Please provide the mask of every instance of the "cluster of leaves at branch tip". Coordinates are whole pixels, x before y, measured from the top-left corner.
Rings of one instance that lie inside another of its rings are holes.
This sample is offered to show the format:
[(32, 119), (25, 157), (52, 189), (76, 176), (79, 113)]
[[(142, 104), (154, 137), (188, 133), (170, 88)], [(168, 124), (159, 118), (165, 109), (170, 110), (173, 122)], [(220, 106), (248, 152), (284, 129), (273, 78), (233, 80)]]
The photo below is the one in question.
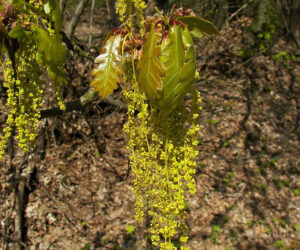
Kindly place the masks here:
[[(45, 82), (40, 79), (40, 78), (46, 70), (49, 76), (53, 81), (53, 86), (61, 109), (65, 109), (61, 88), (61, 85), (67, 82), (64, 69), (64, 64), (67, 54), (66, 49), (61, 42), (61, 14), (57, 0), (40, 1), (34, 0), (27, 1), (23, 0), (1, 1), (0, 8), (0, 55), (2, 60), (4, 53), (9, 57), (4, 66), (4, 85), (8, 90), (8, 99), (7, 104), (9, 112), (6, 124), (0, 139), (0, 158), (2, 158), (6, 147), (7, 141), (12, 134), (13, 127), (16, 127), (18, 143), (23, 150), (27, 151), (34, 147), (37, 133), (37, 124), (40, 118), (40, 114), (45, 86)], [(39, 26), (40, 19), (44, 25)]]
[[(185, 245), (188, 239), (187, 234), (187, 227), (184, 222), (186, 210), (185, 193), (187, 189), (193, 195), (196, 191), (194, 177), (196, 164), (195, 159), (198, 153), (197, 149), (201, 101), (200, 94), (195, 87), (195, 79), (200, 76), (196, 71), (195, 51), (192, 36), (201, 37), (203, 33), (210, 35), (219, 33), (212, 23), (195, 16), (191, 10), (173, 8), (170, 13), (164, 15), (159, 12), (153, 16), (143, 19), (144, 25), (136, 32), (133, 27), (134, 17), (129, 13), (141, 13), (144, 6), (143, 1), (131, 0), (118, 0), (116, 7), (124, 25), (109, 32), (100, 53), (95, 62), (99, 63), (92, 72), (94, 78), (90, 83), (103, 99), (122, 84), (123, 92), (128, 108), (128, 121), (123, 127), (129, 138), (128, 145), (130, 152), (130, 163), (135, 176), (133, 183), (136, 197), (135, 210), (136, 221), (142, 222), (147, 214), (150, 219), (150, 226), (149, 231), (153, 245), (158, 246), (162, 249), (177, 249), (171, 241), (176, 235), (180, 234), (181, 249), (188, 249)], [(138, 20), (144, 17), (139, 14)]]

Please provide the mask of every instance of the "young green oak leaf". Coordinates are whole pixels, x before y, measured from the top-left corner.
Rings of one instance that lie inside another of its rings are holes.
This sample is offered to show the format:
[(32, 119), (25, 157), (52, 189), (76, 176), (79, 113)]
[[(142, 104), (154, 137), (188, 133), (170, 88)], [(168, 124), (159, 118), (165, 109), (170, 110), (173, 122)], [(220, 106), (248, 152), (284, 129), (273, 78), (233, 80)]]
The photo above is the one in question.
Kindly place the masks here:
[(186, 28), (184, 29), (180, 26), (172, 26), (167, 37), (164, 41), (162, 45), (162, 54), (160, 58), (164, 65), (166, 69), (165, 77), (163, 84), (163, 89), (161, 93), (161, 97), (159, 102), (159, 106), (162, 112), (168, 114), (175, 110), (182, 101), (184, 97), (187, 93), (191, 85), (194, 81), (196, 67), (195, 52), (192, 38), (188, 29)]
[(62, 24), (61, 14), (58, 2), (58, 0), (50, 0), (48, 1), (50, 10), (51, 10), (52, 18), (54, 25), (55, 30), (58, 34), (61, 30)]
[(36, 43), (38, 52), (42, 54), (43, 54), (44, 58), (46, 64), (56, 65), (60, 65), (64, 63), (66, 58), (67, 53), (66, 49), (63, 44), (59, 41), (58, 37), (53, 35), (50, 36), (48, 32), (47, 31), (36, 26), (32, 26), (31, 28), (33, 32), (33, 37)]
[(202, 33), (207, 33), (205, 34), (212, 35), (219, 34), (219, 32), (217, 28), (210, 22), (202, 18), (194, 16), (184, 16), (177, 19), (181, 21), (187, 26), (189, 30), (195, 37), (200, 38), (202, 37)]
[(118, 88), (118, 83), (120, 83), (121, 79), (120, 75), (122, 75), (123, 71), (121, 64), (120, 65), (121, 59), (118, 49), (121, 44), (122, 38), (120, 34), (116, 35), (111, 35), (106, 41), (103, 47), (102, 47), (100, 55), (95, 59), (95, 62), (100, 64), (92, 70), (91, 74), (96, 77), (89, 84), (93, 86), (100, 96), (103, 98), (113, 93), (114, 90)]
[(32, 26), (31, 28), (33, 32), (33, 39), (35, 40), (37, 48), (37, 52), (36, 59), (39, 64), (44, 64), (47, 66), (47, 70), (49, 74), (50, 78), (56, 82), (63, 83), (67, 83), (67, 79), (64, 73), (60, 68), (62, 64), (64, 64), (67, 54), (66, 48), (64, 46), (59, 40), (58, 36), (52, 35), (50, 36), (48, 32), (36, 26)]
[(154, 27), (152, 23), (151, 30), (147, 36), (146, 41), (144, 47), (144, 53), (137, 65), (138, 73), (138, 81), (140, 85), (141, 91), (145, 93), (146, 97), (150, 100), (154, 100), (155, 98), (159, 97), (158, 90), (162, 90), (163, 86), (163, 81), (162, 77), (164, 76), (165, 70), (164, 66), (158, 57), (161, 53), (161, 50), (157, 43), (157, 36)]

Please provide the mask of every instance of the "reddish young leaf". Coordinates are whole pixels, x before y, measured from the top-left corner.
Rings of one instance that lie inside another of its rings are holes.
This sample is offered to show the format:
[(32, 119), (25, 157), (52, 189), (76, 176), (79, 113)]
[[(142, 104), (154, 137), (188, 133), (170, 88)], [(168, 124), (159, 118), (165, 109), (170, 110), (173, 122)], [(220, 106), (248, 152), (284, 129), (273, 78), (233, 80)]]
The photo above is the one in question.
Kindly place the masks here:
[(154, 25), (152, 23), (151, 30), (147, 36), (146, 41), (144, 47), (144, 53), (137, 65), (138, 73), (138, 81), (140, 85), (141, 90), (146, 94), (146, 96), (149, 100), (153, 100), (158, 97), (157, 91), (162, 89), (163, 85), (163, 81), (162, 77), (164, 76), (165, 70), (164, 66), (158, 57), (161, 53), (161, 50), (157, 43), (157, 36), (155, 33)]

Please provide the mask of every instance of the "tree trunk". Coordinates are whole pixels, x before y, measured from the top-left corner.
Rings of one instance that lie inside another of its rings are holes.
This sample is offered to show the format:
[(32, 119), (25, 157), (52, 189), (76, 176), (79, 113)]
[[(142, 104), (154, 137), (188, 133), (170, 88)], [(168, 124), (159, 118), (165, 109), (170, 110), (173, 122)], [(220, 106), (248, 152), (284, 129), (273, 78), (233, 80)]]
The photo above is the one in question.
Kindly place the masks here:
[(226, 19), (227, 19), (228, 13), (228, 0), (218, 0), (217, 3), (217, 7), (218, 11), (216, 13), (215, 22), (214, 22), (219, 29), (221, 29), (224, 24)]
[(108, 15), (109, 25), (108, 29), (110, 30), (111, 29), (117, 26), (117, 17), (115, 11), (115, 6), (116, 0), (106, 0), (106, 7)]
[(267, 5), (267, 1), (265, 0), (259, 0), (259, 2), (257, 6), (258, 11), (256, 16), (255, 19), (254, 30), (257, 32), (261, 31), (262, 26), (265, 21), (265, 16)]
[(289, 25), (294, 36), (298, 42), (299, 44), (300, 40), (300, 1), (298, 0), (293, 0), (292, 5), (292, 10), (291, 8), (292, 13), (291, 14), (290, 23)]
[(60, 0), (59, 3), (59, 7), (61, 11), (62, 16), (63, 15), (66, 5), (67, 0)]

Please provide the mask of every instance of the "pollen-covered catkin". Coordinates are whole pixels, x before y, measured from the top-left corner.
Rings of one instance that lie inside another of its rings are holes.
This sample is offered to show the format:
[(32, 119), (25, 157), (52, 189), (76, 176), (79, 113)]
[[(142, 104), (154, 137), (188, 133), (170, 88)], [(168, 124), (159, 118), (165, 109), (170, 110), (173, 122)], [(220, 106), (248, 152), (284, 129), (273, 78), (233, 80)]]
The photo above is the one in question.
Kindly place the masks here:
[(135, 15), (139, 28), (143, 28), (143, 21), (144, 19), (143, 12), (146, 7), (146, 5), (145, 1), (141, 0), (118, 0), (116, 4), (116, 13), (120, 16), (120, 20), (127, 23), (131, 29), (132, 28), (133, 28), (132, 24), (133, 20), (132, 18), (133, 14)]
[[(137, 221), (142, 222), (145, 217), (145, 213), (149, 215), (150, 221), (150, 227), (149, 231), (153, 245), (158, 246), (162, 249), (176, 249), (171, 241), (181, 230), (181, 235), (180, 240), (182, 244), (186, 244), (188, 237), (186, 236), (187, 228), (184, 223), (185, 217), (186, 204), (184, 195), (186, 189), (192, 194), (196, 193), (195, 182), (193, 176), (195, 173), (196, 162), (194, 160), (198, 153), (196, 147), (199, 128), (198, 122), (201, 109), (201, 100), (199, 92), (195, 90), (191, 94), (193, 100), (188, 112), (186, 107), (182, 106), (178, 112), (169, 117), (160, 116), (158, 110), (148, 105), (145, 95), (140, 93), (136, 82), (133, 80), (131, 84), (132, 88), (129, 90), (124, 90), (124, 94), (128, 107), (128, 121), (124, 128), (129, 137), (128, 147), (130, 151), (130, 160), (135, 177), (133, 182), (134, 186), (134, 192), (136, 196), (135, 213)], [(188, 249), (183, 246), (182, 249)]]
[(40, 110), (42, 102), (43, 89), (43, 85), (39, 77), (41, 74), (40, 66), (37, 64), (35, 56), (36, 52), (36, 47), (33, 41), (29, 41), (22, 44), (16, 53), (15, 70), (14, 70), (11, 62), (8, 60), (5, 66), (4, 78), (5, 80), (4, 85), (8, 90), (8, 98), (7, 105), (10, 110), (6, 124), (6, 128), (4, 128), (4, 134), (1, 139), (0, 146), (0, 157), (3, 156), (7, 141), (11, 134), (12, 127), (15, 126), (17, 131), (17, 138), (19, 147), (25, 152), (34, 147), (34, 143), (37, 133), (37, 126), (40, 116)]

